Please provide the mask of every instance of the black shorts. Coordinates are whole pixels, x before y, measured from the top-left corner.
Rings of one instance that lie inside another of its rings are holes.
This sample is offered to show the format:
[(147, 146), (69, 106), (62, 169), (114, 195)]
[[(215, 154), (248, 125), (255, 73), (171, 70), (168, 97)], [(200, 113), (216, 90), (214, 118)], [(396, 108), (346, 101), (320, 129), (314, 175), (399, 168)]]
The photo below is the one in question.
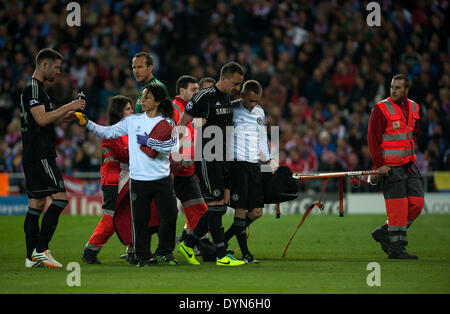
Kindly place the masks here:
[(203, 199), (203, 197), (200, 189), (199, 184), (195, 176), (194, 175), (190, 176), (174, 176), (174, 188), (176, 196), (181, 202), (185, 208), (185, 202), (189, 203), (189, 201)]
[(107, 215), (112, 216), (114, 215), (115, 208), (118, 196), (118, 185), (102, 185), (101, 188), (102, 188), (103, 196), (103, 206), (102, 204), (103, 213)]
[(262, 179), (262, 175), (260, 169), (260, 165), (256, 163), (251, 163), (243, 161), (233, 161), (229, 163), (229, 170), (231, 187), (230, 188), (230, 206), (233, 208), (241, 208), (245, 209), (262, 208), (264, 207), (264, 197)]
[(199, 184), (201, 192), (206, 203), (207, 202), (218, 201), (224, 199), (224, 194), (225, 190), (228, 186), (227, 182), (228, 180), (228, 175), (229, 171), (228, 166), (228, 162), (224, 161), (207, 161), (204, 160), (200, 161), (195, 161), (195, 170), (196, 174), (199, 179)]
[(56, 164), (55, 158), (50, 158), (46, 159), (42, 159), (23, 163), (23, 167), (26, 183), (26, 191), (29, 198), (38, 199), (60, 192), (65, 192), (64, 182), (60, 171)]

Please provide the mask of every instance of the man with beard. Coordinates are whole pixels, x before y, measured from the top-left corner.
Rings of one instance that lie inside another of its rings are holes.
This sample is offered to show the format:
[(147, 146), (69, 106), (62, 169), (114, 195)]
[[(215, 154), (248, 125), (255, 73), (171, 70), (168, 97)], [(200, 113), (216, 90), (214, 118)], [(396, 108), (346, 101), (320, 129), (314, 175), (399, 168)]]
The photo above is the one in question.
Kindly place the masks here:
[(410, 82), (407, 76), (402, 74), (398, 74), (393, 77), (390, 87), (390, 97), (376, 104), (370, 116), (367, 138), (371, 157), (374, 164), (382, 174), (382, 188), (385, 201), (387, 216), (387, 223), (379, 227), (372, 233), (372, 237), (381, 244), (382, 248), (390, 259), (418, 259), (416, 255), (410, 254), (405, 250), (408, 243), (406, 231), (411, 224), (420, 214), (424, 205), (424, 192), (423, 181), (419, 169), (415, 164), (416, 158), (414, 146), (414, 137), (417, 133), (420, 119), (420, 105), (408, 98)]
[[(56, 164), (56, 152), (55, 145), (56, 141), (55, 124), (73, 121), (75, 117), (74, 112), (85, 109), (85, 100), (77, 99), (57, 109), (44, 89), (44, 84), (54, 82), (60, 73), (63, 56), (53, 49), (45, 48), (37, 54), (35, 71), (31, 79), (26, 84), (22, 92), (20, 105), (21, 133), (23, 144), (23, 166), (26, 184), (26, 189), (29, 200), (29, 206), (24, 225), (27, 254), (25, 267), (43, 267), (61, 268), (62, 264), (54, 259), (49, 249), (49, 243), (52, 238), (58, 223), (59, 216), (69, 202), (61, 173)], [(44, 215), (39, 230), (39, 218), (45, 207), (46, 199), (49, 195), (52, 200)]]

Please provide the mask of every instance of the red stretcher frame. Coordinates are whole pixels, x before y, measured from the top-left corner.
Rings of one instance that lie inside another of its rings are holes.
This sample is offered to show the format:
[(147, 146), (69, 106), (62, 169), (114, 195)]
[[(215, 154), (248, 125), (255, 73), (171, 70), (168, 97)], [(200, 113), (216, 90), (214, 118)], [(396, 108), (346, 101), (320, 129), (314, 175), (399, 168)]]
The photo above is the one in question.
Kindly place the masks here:
[[(303, 215), (302, 219), (296, 229), (294, 233), (287, 244), (283, 253), (283, 257), (285, 257), (288, 248), (294, 237), (301, 226), (314, 207), (317, 206), (321, 210), (323, 210), (324, 206), (322, 202), (322, 199), (326, 189), (327, 182), (329, 178), (338, 178), (339, 194), (339, 216), (342, 217), (344, 216), (343, 198), (343, 179), (346, 177), (358, 177), (360, 182), (362, 176), (367, 176), (366, 182), (373, 184), (371, 180), (371, 176), (378, 175), (381, 173), (377, 170), (366, 170), (362, 171), (339, 172), (331, 173), (326, 173), (308, 174), (294, 173), (292, 177), (296, 179), (302, 180), (323, 179), (323, 186), (322, 190), (321, 195), (318, 201), (310, 205), (307, 209)], [(276, 217), (280, 219), (280, 205), (279, 202), (276, 206)]]

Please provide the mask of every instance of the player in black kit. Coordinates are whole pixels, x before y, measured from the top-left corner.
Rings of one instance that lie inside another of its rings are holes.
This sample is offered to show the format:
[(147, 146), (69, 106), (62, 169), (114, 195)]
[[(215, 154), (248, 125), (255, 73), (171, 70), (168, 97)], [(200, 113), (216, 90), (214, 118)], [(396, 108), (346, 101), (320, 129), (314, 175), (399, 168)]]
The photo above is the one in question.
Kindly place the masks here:
[[(218, 83), (195, 94), (192, 99), (187, 105), (178, 126), (186, 126), (195, 118), (202, 118), (206, 120), (202, 128), (201, 136), (197, 135), (196, 140), (195, 163), (195, 171), (200, 181), (200, 186), (204, 198), (208, 206), (208, 210), (200, 219), (193, 233), (184, 241), (179, 244), (178, 251), (192, 264), (199, 264), (195, 258), (193, 248), (203, 235), (210, 231), (216, 248), (217, 258), (215, 263), (219, 266), (237, 266), (246, 264), (242, 261), (238, 261), (226, 252), (222, 222), (222, 215), (226, 212), (225, 190), (228, 171), (226, 157), (226, 126), (233, 126), (233, 109), (230, 96), (240, 91), (240, 87), (243, 81), (243, 67), (234, 62), (229, 62), (222, 67)], [(221, 133), (223, 137), (223, 145), (207, 145)], [(210, 131), (215, 134), (208, 141)], [(201, 160), (197, 160), (200, 152)]]
[[(44, 83), (55, 81), (60, 72), (63, 56), (53, 49), (45, 48), (37, 54), (35, 71), (31, 79), (27, 82), (22, 91), (20, 104), (21, 134), (23, 145), (23, 167), (29, 201), (29, 206), (24, 225), (27, 254), (25, 267), (46, 267), (61, 268), (62, 264), (55, 260), (48, 249), (49, 244), (57, 225), (59, 216), (68, 203), (62, 176), (55, 163), (56, 153), (55, 147), (56, 137), (54, 128), (55, 124), (73, 121), (75, 117), (74, 113), (78, 110), (85, 110), (85, 100), (75, 100), (59, 108), (55, 108), (44, 88)], [(52, 201), (43, 217), (40, 231), (39, 228), (39, 218), (45, 207), (47, 195), (51, 197)]]

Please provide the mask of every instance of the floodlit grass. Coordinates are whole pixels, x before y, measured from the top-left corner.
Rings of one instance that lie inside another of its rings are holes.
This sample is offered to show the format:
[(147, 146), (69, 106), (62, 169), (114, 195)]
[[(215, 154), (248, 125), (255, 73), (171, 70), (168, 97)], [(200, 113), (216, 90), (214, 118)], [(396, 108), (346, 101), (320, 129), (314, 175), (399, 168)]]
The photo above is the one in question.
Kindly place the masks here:
[[(376, 242), (371, 239), (371, 231), (386, 220), (383, 215), (348, 215), (342, 218), (332, 215), (317, 214), (310, 216), (298, 232), (284, 258), (281, 254), (302, 217), (295, 215), (285, 215), (279, 219), (266, 215), (250, 227), (249, 247), (261, 264), (227, 268), (216, 267), (214, 263), (203, 263), (199, 266), (189, 265), (177, 251), (173, 253), (181, 263), (174, 268), (161, 263), (152, 267), (138, 268), (118, 258), (126, 250), (114, 234), (99, 254), (102, 265), (86, 265), (80, 260), (85, 245), (100, 218), (96, 216), (61, 216), (59, 225), (50, 246), (54, 257), (64, 265), (62, 269), (35, 268), (31, 269), (24, 268), (25, 246), (23, 231), (24, 216), (0, 217), (0, 293), (140, 293), (163, 294), (298, 294), (303, 293), (322, 294), (425, 293), (450, 293), (450, 215), (421, 215), (408, 231), (409, 244), (408, 251), (419, 256), (419, 260), (389, 260)], [(66, 280), (71, 271), (65, 268), (70, 261), (80, 263), (81, 287), (68, 287)], [(369, 287), (366, 280), (372, 270), (366, 270), (369, 262), (377, 262), (380, 266), (380, 286)], [(233, 218), (228, 214), (223, 218), (225, 229), (231, 224)], [(178, 216), (178, 235), (185, 221), (184, 216)], [(229, 248), (237, 249), (234, 238)], [(154, 236), (152, 246), (158, 241)], [(239, 251), (235, 256), (240, 258)]]

